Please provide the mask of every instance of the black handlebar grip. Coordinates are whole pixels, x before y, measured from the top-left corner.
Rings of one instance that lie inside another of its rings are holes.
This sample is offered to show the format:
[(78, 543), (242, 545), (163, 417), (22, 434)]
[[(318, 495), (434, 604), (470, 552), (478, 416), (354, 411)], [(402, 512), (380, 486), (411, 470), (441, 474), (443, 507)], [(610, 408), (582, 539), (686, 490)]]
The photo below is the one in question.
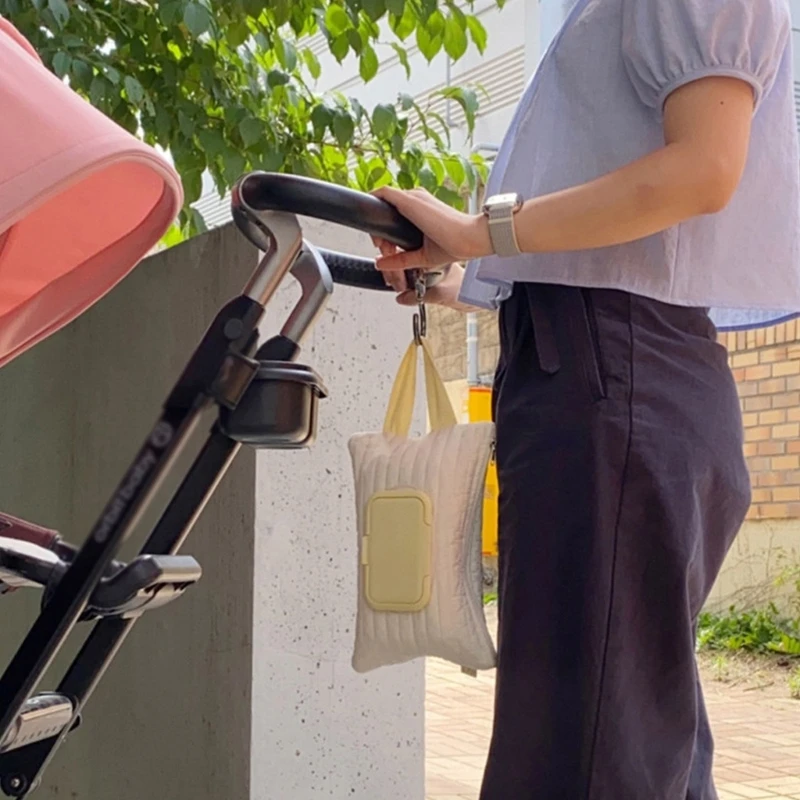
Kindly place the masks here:
[(334, 184), (305, 177), (279, 173), (253, 172), (243, 178), (237, 190), (245, 204), (255, 210), (268, 211), (282, 211), (315, 218), (359, 230), (370, 235), (386, 239), (404, 250), (411, 251), (419, 249), (423, 243), (423, 234), (416, 226), (404, 217), (390, 204), (371, 195)]
[[(318, 248), (318, 251), (323, 258), (330, 270), (334, 283), (361, 289), (388, 291), (393, 290), (386, 283), (382, 273), (376, 269), (375, 260)], [(430, 288), (438, 283), (444, 275), (444, 271), (431, 271), (424, 273), (426, 288)], [(406, 270), (406, 277), (408, 289), (414, 289), (415, 275), (413, 270)]]

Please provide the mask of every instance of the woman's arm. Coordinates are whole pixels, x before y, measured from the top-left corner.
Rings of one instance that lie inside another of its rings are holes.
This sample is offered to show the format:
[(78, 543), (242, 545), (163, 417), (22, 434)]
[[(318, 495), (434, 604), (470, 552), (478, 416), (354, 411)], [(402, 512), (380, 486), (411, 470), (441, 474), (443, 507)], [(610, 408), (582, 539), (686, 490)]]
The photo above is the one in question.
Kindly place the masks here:
[[(714, 213), (726, 206), (739, 184), (747, 158), (754, 101), (752, 86), (737, 78), (713, 77), (691, 82), (672, 93), (664, 107), (664, 147), (624, 167), (586, 184), (526, 201), (514, 220), (520, 250), (531, 253), (584, 250), (616, 245), (647, 237), (698, 215)], [(377, 261), (381, 270), (398, 270), (416, 267), (431, 268), (453, 261), (482, 257), (492, 253), (487, 221), (483, 215), (473, 216), (454, 211), (426, 193), (385, 188), (376, 192), (424, 230), (428, 238), (421, 252), (391, 253)]]

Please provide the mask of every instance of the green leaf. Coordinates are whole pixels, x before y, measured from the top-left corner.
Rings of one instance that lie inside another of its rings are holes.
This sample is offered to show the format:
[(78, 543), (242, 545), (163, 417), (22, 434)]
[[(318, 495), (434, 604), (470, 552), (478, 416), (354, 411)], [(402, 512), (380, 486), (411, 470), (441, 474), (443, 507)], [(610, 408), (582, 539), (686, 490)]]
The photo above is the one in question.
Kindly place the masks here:
[(408, 111), (414, 107), (415, 103), (412, 97), (406, 93), (400, 93), (398, 97), (398, 101), (403, 111)]
[(189, 204), (196, 202), (201, 197), (202, 191), (202, 171), (198, 170), (192, 170), (190, 171), (183, 171), (181, 179), (185, 194), (186, 203)]
[(415, 185), (414, 180), (410, 173), (403, 170), (398, 173), (397, 178), (397, 182), (399, 187), (405, 190), (413, 189)]
[(47, 6), (54, 18), (56, 23), (60, 29), (63, 29), (69, 20), (70, 16), (70, 10), (65, 0), (48, 0)]
[(446, 171), (441, 159), (429, 155), (427, 162), (433, 172), (435, 177), (436, 185), (440, 186), (444, 184), (446, 176)]
[(227, 149), (223, 155), (223, 172), (225, 180), (228, 186), (232, 186), (244, 173), (246, 166), (246, 159), (242, 154), (232, 149)]
[(89, 98), (92, 105), (98, 107), (105, 96), (108, 89), (108, 83), (102, 76), (96, 75), (90, 84), (89, 93)]
[(451, 87), (441, 91), (440, 94), (457, 102), (462, 108), (467, 119), (468, 127), (470, 131), (474, 128), (475, 120), (479, 105), (476, 92), (472, 88)]
[(307, 48), (302, 51), (302, 58), (309, 72), (314, 80), (318, 80), (321, 74), (321, 67), (319, 61), (314, 53), (309, 49)]
[(420, 5), (422, 14), (421, 15), (422, 19), (427, 22), (430, 18), (437, 10), (438, 0), (418, 0)]
[(468, 47), (468, 41), (466, 33), (464, 20), (452, 14), (446, 18), (443, 37), (443, 41), (445, 49), (450, 58), (455, 61), (460, 59), (465, 53)]
[(190, 116), (185, 111), (181, 110), (178, 113), (178, 123), (180, 132), (186, 137), (189, 138), (194, 134), (195, 127), (194, 122)]
[(472, 39), (480, 53), (484, 54), (487, 44), (487, 32), (480, 20), (474, 14), (467, 17), (466, 23)]
[(186, 0), (162, 0), (157, 5), (159, 18), (164, 25), (169, 26), (175, 25), (183, 19)]
[(264, 152), (254, 161), (253, 168), (269, 172), (274, 172), (279, 170), (284, 164), (285, 158), (285, 154), (283, 150), (272, 145), (268, 145)]
[(391, 152), (393, 157), (397, 160), (401, 159), (405, 142), (404, 137), (400, 133), (396, 133), (392, 136), (391, 143)]
[[(75, 34), (65, 33), (61, 37), (61, 41), (62, 45), (69, 49), (81, 48), (84, 43), (83, 39)], [(2, 10), (1, 6), (0, 10)]]
[(333, 119), (333, 113), (325, 106), (319, 103), (313, 110), (311, 116), (311, 120), (316, 138), (321, 140), (324, 136), (326, 130), (332, 125)]
[(350, 18), (341, 6), (331, 3), (328, 7), (325, 16), (325, 26), (332, 36), (337, 37), (344, 33), (347, 29), (352, 27)]
[(370, 81), (377, 74), (379, 67), (379, 62), (376, 54), (373, 48), (368, 45), (364, 49), (361, 55), (359, 71), (362, 79), (365, 83)]
[(362, 0), (362, 7), (364, 11), (371, 20), (376, 21), (380, 19), (385, 14), (387, 5), (386, 0)]
[(345, 35), (350, 46), (356, 54), (360, 55), (364, 48), (365, 39), (358, 30), (352, 28), (347, 31)]
[(400, 41), (404, 41), (414, 31), (417, 26), (417, 21), (412, 7), (410, 2), (404, 3), (404, 7), (402, 15), (396, 15), (392, 14), (390, 17), (390, 27)]
[(280, 70), (271, 70), (267, 76), (267, 83), (272, 88), (288, 84), (291, 79), (289, 75)]
[(191, 210), (191, 226), (199, 235), (207, 231), (207, 225), (202, 215), (194, 206)]
[(239, 131), (245, 147), (249, 148), (263, 138), (264, 134), (264, 124), (260, 120), (253, 117), (247, 117), (238, 124)]
[(162, 245), (167, 248), (173, 247), (183, 242), (185, 238), (181, 230), (180, 226), (175, 223), (173, 223), (161, 240)]
[(233, 48), (238, 48), (250, 38), (251, 32), (246, 20), (240, 19), (231, 23), (226, 30), (226, 34), (229, 45)]
[(381, 138), (387, 138), (393, 134), (397, 121), (397, 115), (394, 106), (386, 104), (382, 104), (375, 107), (372, 117), (372, 122), (374, 133)]
[(346, 147), (350, 145), (355, 131), (355, 125), (351, 116), (343, 110), (337, 110), (334, 116), (333, 123), (333, 132), (338, 144), (342, 147)]
[(243, 6), (246, 13), (254, 18), (258, 18), (268, 3), (263, 0), (243, 0)]
[(78, 58), (74, 58), (71, 64), (70, 71), (76, 81), (81, 87), (85, 87), (89, 85), (94, 75), (92, 68), (88, 63)]
[(355, 119), (356, 124), (360, 124), (366, 114), (365, 110), (357, 98), (350, 98), (350, 105), (352, 113)]
[(421, 186), (422, 186), (432, 193), (438, 189), (438, 186), (435, 175), (430, 166), (426, 165), (419, 170), (417, 177)]
[(350, 45), (346, 34), (341, 34), (330, 42), (329, 47), (331, 52), (339, 63), (341, 63), (349, 51)]
[(270, 11), (271, 9), (277, 27), (281, 27), (290, 21), (292, 9), (293, 0), (270, 0), (269, 5)]
[(276, 44), (275, 49), (279, 62), (287, 72), (293, 72), (297, 65), (297, 51), (292, 43), (280, 37), (276, 39)]
[(114, 85), (118, 85), (121, 81), (122, 77), (118, 70), (113, 67), (109, 65), (106, 65), (104, 71), (105, 77)]
[(477, 185), (478, 179), (477, 170), (471, 162), (462, 156), (458, 156), (461, 162), (463, 167), (468, 188), (470, 192), (474, 191)]
[(446, 169), (447, 175), (456, 187), (460, 187), (466, 182), (466, 171), (462, 162), (458, 156), (450, 156), (445, 159), (444, 164)]
[(391, 45), (395, 51), (401, 64), (405, 68), (406, 76), (410, 80), (411, 74), (411, 70), (407, 52), (402, 46), (396, 43), (391, 43)]
[(215, 128), (211, 127), (207, 127), (199, 131), (197, 135), (198, 140), (205, 153), (211, 158), (215, 158), (223, 153), (226, 146), (225, 140), (221, 132)]
[(398, 17), (402, 17), (404, 13), (406, 4), (406, 0), (386, 0), (386, 10)]
[(212, 19), (209, 10), (204, 6), (197, 2), (191, 2), (186, 5), (184, 12), (183, 20), (191, 34), (197, 39), (211, 28)]
[(72, 57), (67, 53), (63, 51), (58, 51), (53, 58), (53, 70), (58, 77), (62, 78), (69, 73), (72, 63)]
[(138, 106), (143, 102), (145, 96), (145, 92), (143, 87), (139, 80), (132, 76), (126, 76), (124, 79), (124, 87), (129, 100), (133, 105)]
[(429, 64), (441, 50), (443, 42), (442, 36), (438, 35), (432, 35), (427, 27), (418, 26), (416, 30), (416, 40), (418, 48)]
[(432, 192), (436, 198), (449, 205), (461, 211), (464, 207), (464, 199), (457, 193), (445, 186), (439, 186)]

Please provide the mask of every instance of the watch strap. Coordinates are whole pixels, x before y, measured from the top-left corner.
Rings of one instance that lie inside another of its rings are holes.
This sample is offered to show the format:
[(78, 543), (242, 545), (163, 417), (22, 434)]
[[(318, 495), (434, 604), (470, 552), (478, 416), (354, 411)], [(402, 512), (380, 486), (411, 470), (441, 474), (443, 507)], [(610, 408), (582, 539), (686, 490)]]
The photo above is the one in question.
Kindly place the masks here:
[(484, 209), (487, 217), (491, 242), (495, 255), (502, 257), (509, 257), (516, 256), (521, 254), (515, 230), (514, 219), (516, 212), (519, 208), (519, 204), (504, 202), (493, 203), (491, 198)]

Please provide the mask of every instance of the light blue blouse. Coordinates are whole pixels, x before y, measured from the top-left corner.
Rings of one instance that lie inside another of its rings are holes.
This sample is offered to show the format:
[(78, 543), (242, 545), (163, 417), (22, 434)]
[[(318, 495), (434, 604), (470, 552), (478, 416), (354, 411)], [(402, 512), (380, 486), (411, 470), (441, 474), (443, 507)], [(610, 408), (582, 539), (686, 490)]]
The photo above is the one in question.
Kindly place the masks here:
[(483, 308), (495, 308), (508, 296), (515, 281), (620, 289), (676, 305), (707, 307), (720, 330), (758, 327), (800, 315), (800, 154), (795, 119), (789, 0), (577, 0), (523, 95), (492, 170), (486, 195), (514, 190), (527, 199), (581, 184), (620, 167), (664, 145), (661, 107), (669, 94), (681, 85), (705, 76), (735, 76), (752, 85), (756, 103), (748, 162), (740, 186), (728, 206), (719, 213), (696, 218), (661, 233), (625, 245), (564, 253), (525, 254), (509, 259), (491, 257), (468, 263), (460, 300)]

